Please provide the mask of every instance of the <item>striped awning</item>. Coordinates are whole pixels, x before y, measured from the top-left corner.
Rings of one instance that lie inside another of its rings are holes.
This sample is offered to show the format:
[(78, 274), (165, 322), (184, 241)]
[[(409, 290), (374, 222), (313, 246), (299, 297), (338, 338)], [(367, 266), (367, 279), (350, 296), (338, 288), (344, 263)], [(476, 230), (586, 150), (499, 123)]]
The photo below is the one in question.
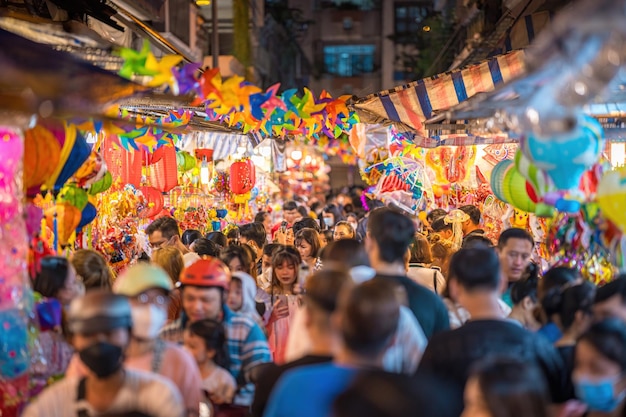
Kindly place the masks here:
[(434, 114), (450, 108), (478, 93), (492, 91), (495, 87), (524, 73), (524, 51), (515, 51), (489, 59), (466, 68), (444, 73), (399, 87), (374, 94), (357, 101), (353, 106), (364, 123), (392, 123), (397, 126), (399, 130), (406, 132), (413, 132), (425, 138), (429, 136), (424, 122), (431, 118)]

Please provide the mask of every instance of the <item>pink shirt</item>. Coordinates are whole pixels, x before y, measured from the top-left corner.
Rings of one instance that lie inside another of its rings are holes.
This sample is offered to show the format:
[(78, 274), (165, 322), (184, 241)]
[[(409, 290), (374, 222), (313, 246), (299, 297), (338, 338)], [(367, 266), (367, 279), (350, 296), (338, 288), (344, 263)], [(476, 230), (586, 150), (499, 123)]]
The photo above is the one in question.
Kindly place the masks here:
[[(166, 347), (159, 371), (159, 374), (171, 380), (177, 387), (182, 395), (186, 409), (193, 412), (197, 415), (200, 403), (203, 399), (202, 394), (202, 379), (198, 368), (191, 354), (179, 346), (166, 341)], [(142, 356), (126, 358), (125, 363), (125, 368), (152, 372), (152, 367), (153, 351)], [(66, 377), (81, 377), (86, 375), (86, 370), (76, 353), (72, 359), (66, 373)]]

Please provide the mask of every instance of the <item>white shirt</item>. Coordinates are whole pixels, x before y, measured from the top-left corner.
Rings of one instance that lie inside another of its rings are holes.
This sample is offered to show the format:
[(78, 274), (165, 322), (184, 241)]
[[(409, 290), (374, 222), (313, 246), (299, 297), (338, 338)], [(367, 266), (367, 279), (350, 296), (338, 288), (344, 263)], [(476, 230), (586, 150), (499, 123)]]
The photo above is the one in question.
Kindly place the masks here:
[[(439, 270), (423, 266), (418, 266), (411, 264), (407, 272), (407, 276), (412, 280), (436, 293), (441, 294), (446, 286), (446, 280)], [(435, 283), (436, 285), (436, 291), (435, 288)]]
[(94, 417), (104, 414), (108, 414), (138, 411), (154, 417), (184, 417), (185, 409), (181, 395), (172, 382), (161, 376), (146, 372), (126, 369), (124, 383), (122, 387), (108, 409), (102, 413), (97, 412), (86, 400), (77, 401), (79, 378), (67, 378), (55, 383), (43, 391), (25, 410), (21, 417), (62, 417), (77, 416), (80, 409), (85, 409), (90, 417)]
[(237, 385), (236, 381), (232, 375), (224, 368), (217, 366), (209, 376), (203, 380), (202, 387), (208, 393), (222, 393), (227, 399), (232, 400), (236, 391)]

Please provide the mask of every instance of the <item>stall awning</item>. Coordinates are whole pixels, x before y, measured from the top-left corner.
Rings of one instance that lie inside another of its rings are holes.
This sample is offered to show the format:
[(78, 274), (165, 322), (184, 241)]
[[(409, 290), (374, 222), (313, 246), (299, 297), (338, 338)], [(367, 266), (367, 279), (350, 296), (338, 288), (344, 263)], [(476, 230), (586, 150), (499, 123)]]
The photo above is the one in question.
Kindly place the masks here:
[(383, 91), (369, 96), (357, 101), (353, 106), (363, 122), (372, 123), (394, 124), (402, 131), (415, 133), (423, 137), (429, 137), (424, 122), (438, 112), (448, 109), (476, 94), (493, 90), (497, 86), (523, 74), (525, 68), (523, 51), (514, 51), (506, 54), (491, 58), (475, 65), (445, 73), (421, 80), (390, 90)]

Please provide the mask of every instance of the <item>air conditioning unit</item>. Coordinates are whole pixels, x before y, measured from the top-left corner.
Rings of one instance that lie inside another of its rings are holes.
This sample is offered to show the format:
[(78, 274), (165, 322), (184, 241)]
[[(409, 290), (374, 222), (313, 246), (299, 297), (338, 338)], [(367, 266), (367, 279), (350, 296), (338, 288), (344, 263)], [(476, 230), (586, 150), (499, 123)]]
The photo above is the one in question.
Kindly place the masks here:
[(201, 52), (196, 48), (197, 18), (197, 8), (188, 0), (165, 0), (163, 7), (163, 22), (155, 23), (154, 28), (166, 39), (195, 61), (202, 60)]

